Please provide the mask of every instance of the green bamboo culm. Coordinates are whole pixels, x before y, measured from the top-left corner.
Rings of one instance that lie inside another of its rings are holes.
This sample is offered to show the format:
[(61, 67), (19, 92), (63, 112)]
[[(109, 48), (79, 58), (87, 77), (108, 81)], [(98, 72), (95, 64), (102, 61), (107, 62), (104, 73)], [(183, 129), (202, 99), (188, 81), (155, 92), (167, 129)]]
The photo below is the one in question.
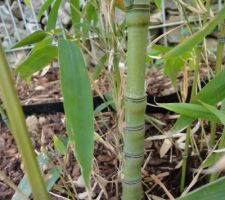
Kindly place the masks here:
[(10, 126), (10, 130), (11, 130), (16, 142), (17, 146), (22, 158), (24, 165), (32, 190), (34, 200), (49, 200), (48, 194), (37, 162), (36, 157), (25, 122), (23, 112), (21, 107), (19, 101), (13, 82), (11, 73), (4, 53), (2, 46), (0, 41), (0, 95), (3, 101), (4, 107), (8, 116)]
[(125, 98), (125, 123), (123, 139), (124, 137), (124, 149), (123, 184), (122, 200), (140, 200), (144, 198), (141, 176), (141, 169), (144, 157), (144, 134), (145, 130), (144, 121), (144, 115), (146, 107), (145, 79), (146, 59), (146, 55), (149, 19), (150, 17), (149, 4), (149, 0), (125, 0), (126, 12), (126, 21), (128, 29), (128, 42), (127, 65), (128, 66), (127, 73), (127, 82)]

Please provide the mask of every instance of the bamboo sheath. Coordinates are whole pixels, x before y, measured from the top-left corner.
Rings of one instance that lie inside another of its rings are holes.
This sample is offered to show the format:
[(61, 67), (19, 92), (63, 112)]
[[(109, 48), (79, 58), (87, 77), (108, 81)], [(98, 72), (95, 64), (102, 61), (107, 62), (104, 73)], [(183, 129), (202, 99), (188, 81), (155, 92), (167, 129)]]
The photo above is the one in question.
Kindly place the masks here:
[(128, 67), (127, 76), (127, 82), (125, 98), (125, 116), (124, 139), (124, 157), (123, 180), (123, 187), (122, 200), (141, 200), (144, 196), (141, 177), (141, 169), (144, 157), (144, 136), (145, 132), (144, 119), (144, 115), (146, 107), (145, 78), (146, 60), (146, 54), (148, 30), (149, 16), (150, 18), (149, 7), (149, 0), (126, 0), (126, 6), (127, 12), (126, 19), (128, 30), (128, 46), (127, 63)]

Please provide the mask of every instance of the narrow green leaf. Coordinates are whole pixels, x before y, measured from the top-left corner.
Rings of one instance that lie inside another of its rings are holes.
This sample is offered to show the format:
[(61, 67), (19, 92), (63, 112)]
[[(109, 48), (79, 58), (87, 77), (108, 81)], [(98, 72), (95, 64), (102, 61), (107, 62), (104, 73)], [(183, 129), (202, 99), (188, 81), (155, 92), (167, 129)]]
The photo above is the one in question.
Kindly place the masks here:
[(38, 14), (38, 18), (40, 21), (40, 19), (43, 14), (51, 5), (54, 0), (46, 0), (44, 4), (42, 5)]
[(225, 195), (225, 177), (224, 177), (220, 179), (216, 181), (215, 181), (197, 189), (192, 192), (189, 193), (183, 197), (178, 198), (177, 200), (215, 200), (224, 199)]
[(211, 166), (215, 164), (215, 163), (223, 156), (217, 153), (213, 153), (210, 155), (202, 162), (201, 167), (202, 168), (206, 168)]
[(91, 23), (92, 23), (96, 25), (97, 23), (98, 17), (98, 13), (99, 11), (96, 5), (95, 4), (96, 1), (94, 0), (89, 0), (86, 5), (85, 8), (86, 15), (85, 13), (85, 19), (87, 19), (91, 25)]
[(184, 66), (185, 61), (182, 59), (178, 58), (174, 59), (175, 58), (168, 58), (170, 59), (166, 59), (165, 62), (164, 69), (164, 73), (171, 78), (171, 79), (174, 84), (177, 78), (177, 75), (178, 73)]
[(104, 96), (108, 102), (113, 102), (109, 105), (116, 111), (116, 107), (113, 96), (112, 92), (110, 91), (111, 92), (106, 92), (104, 95)]
[(171, 130), (173, 132), (171, 133), (176, 133), (181, 131), (188, 127), (195, 119), (196, 118), (189, 117), (182, 115), (176, 122), (174, 126), (173, 126)]
[(37, 50), (28, 56), (28, 58), (20, 64), (19, 65), (16, 70), (20, 75), (22, 79), (26, 79), (32, 75), (34, 73), (38, 71), (50, 63), (57, 57), (58, 53), (57, 48), (56, 46), (48, 45)]
[(224, 112), (217, 109), (213, 106), (205, 103), (201, 101), (199, 101), (206, 109), (217, 117), (224, 126), (225, 126), (225, 114)]
[(73, 26), (75, 29), (79, 28), (80, 24), (80, 19), (81, 21), (80, 16), (80, 0), (78, 0), (74, 1), (76, 0), (70, 0), (70, 5), (71, 15)]
[(105, 55), (102, 56), (99, 60), (97, 65), (95, 66), (94, 71), (92, 77), (95, 81), (96, 80), (99, 78), (101, 72), (104, 67), (104, 65), (106, 62), (108, 57), (106, 53)]
[(106, 102), (105, 102), (101, 104), (94, 110), (94, 114), (100, 113), (100, 112), (109, 106), (115, 103), (113, 102), (115, 101), (108, 101)]
[(53, 140), (55, 148), (59, 154), (64, 155), (67, 153), (68, 138), (67, 137), (59, 136), (54, 135), (53, 138)]
[(170, 51), (163, 57), (166, 59), (167, 59), (171, 57), (176, 57), (181, 55), (186, 52), (191, 50), (192, 49), (199, 43), (209, 34), (211, 33), (216, 26), (224, 20), (225, 16), (225, 6), (224, 6), (217, 15), (202, 28), (197, 32), (185, 40)]
[(193, 102), (200, 100), (203, 101), (208, 104), (213, 105), (214, 105), (220, 101), (222, 101), (225, 97), (225, 69), (223, 69), (220, 73), (215, 76), (210, 82), (206, 84), (204, 88), (199, 92), (193, 100)]
[(47, 21), (46, 31), (49, 31), (55, 28), (57, 20), (58, 15), (58, 11), (61, 3), (61, 0), (56, 0), (53, 6), (49, 15), (48, 22)]
[[(225, 78), (224, 80), (225, 74), (225, 69), (224, 69), (218, 74), (208, 83), (206, 85), (194, 98), (192, 103), (198, 103), (199, 100), (203, 101), (208, 104), (214, 105), (225, 98), (225, 89), (224, 91), (225, 85)], [(183, 129), (192, 123), (194, 120), (193, 118), (185, 116), (181, 116), (176, 122), (173, 128), (172, 127), (172, 132), (175, 133)]]
[(75, 149), (75, 154), (79, 162), (84, 180), (87, 187), (89, 187), (89, 180), (92, 167), (94, 139), (93, 132), (94, 134), (93, 115), (93, 100), (90, 83), (86, 69), (84, 59), (82, 53), (80, 49), (77, 45), (70, 41), (61, 39), (59, 42), (59, 52), (60, 72), (60, 76), (62, 92), (64, 99), (64, 107), (66, 116), (67, 126), (67, 130), (71, 141), (74, 145)]
[(60, 166), (54, 166), (49, 172), (46, 177), (47, 177), (46, 181), (45, 183), (48, 191), (50, 191), (50, 190), (54, 185), (57, 180), (58, 180), (60, 175), (62, 171), (62, 167)]
[(26, 37), (17, 43), (12, 47), (12, 49), (14, 48), (18, 48), (24, 46), (34, 44), (39, 42), (43, 40), (48, 34), (46, 32), (39, 30), (35, 32)]
[(163, 53), (166, 53), (172, 49), (171, 47), (167, 47), (162, 45), (156, 44), (152, 45), (151, 44), (148, 50), (147, 54), (151, 56), (157, 56)]
[(154, 2), (159, 10), (160, 8), (161, 10), (161, 1), (163, 0), (154, 0)]
[[(49, 173), (45, 176), (49, 178), (46, 180), (45, 181), (46, 186), (48, 191), (50, 190), (58, 179), (60, 175), (62, 170), (61, 167), (57, 166), (55, 166), (48, 172)], [(27, 175), (24, 175), (24, 176), (20, 182), (18, 187), (22, 193), (23, 192), (28, 198), (31, 194), (31, 188), (28, 179)], [(44, 154), (39, 154), (37, 157), (38, 162), (39, 166), (43, 169), (43, 167), (47, 165), (49, 162), (49, 158)], [(21, 199), (19, 194), (17, 193), (15, 193), (12, 198), (11, 200), (24, 200), (22, 199)]]
[(51, 35), (49, 35), (46, 37), (41, 41), (35, 44), (35, 45), (31, 51), (30, 54), (31, 54), (38, 50), (38, 49), (43, 48), (46, 46), (51, 44), (53, 40), (53, 36)]
[(167, 103), (165, 104), (160, 104), (160, 106), (171, 111), (187, 116), (193, 118), (197, 119), (200, 118), (216, 122), (218, 122), (218, 118), (207, 109), (202, 106), (197, 104), (185, 103)]

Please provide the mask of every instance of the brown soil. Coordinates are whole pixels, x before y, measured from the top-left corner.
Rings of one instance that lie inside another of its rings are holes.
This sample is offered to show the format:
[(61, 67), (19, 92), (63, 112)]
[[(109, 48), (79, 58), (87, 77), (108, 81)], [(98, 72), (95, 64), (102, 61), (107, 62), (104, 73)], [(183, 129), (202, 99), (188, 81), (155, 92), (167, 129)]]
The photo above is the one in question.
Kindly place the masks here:
[[(116, 118), (115, 113), (106, 112), (102, 113), (95, 117), (95, 130), (108, 145), (108, 147), (100, 141), (95, 141), (95, 162), (92, 177), (92, 186), (95, 187), (93, 194), (93, 199), (98, 198), (102, 200), (114, 200), (119, 199), (121, 192), (121, 152), (121, 134), (119, 130)], [(155, 128), (150, 123), (146, 122), (145, 158), (146, 162), (143, 171), (143, 178), (146, 194), (153, 195), (166, 199), (169, 199), (165, 191), (159, 183), (160, 181), (175, 198), (179, 194), (180, 169), (178, 166), (181, 159), (181, 153), (179, 149), (174, 147), (167, 151), (163, 157), (158, 153), (162, 151), (162, 145), (166, 139), (160, 139), (161, 133)], [(65, 162), (64, 156), (59, 156), (54, 148), (53, 139), (53, 135), (66, 135), (64, 120), (64, 114), (60, 113), (52, 115), (43, 115), (28, 117), (27, 120), (33, 144), (37, 151), (49, 151), (52, 159), (52, 164), (45, 169), (46, 172), (54, 165)], [(20, 100), (23, 104), (27, 104), (41, 102), (50, 102), (59, 100), (61, 96), (59, 88), (58, 72), (58, 68), (52, 68), (43, 76), (38, 73), (34, 75), (30, 84), (23, 81), (19, 82), (17, 86)], [(1, 121), (0, 126), (0, 170), (4, 172), (11, 180), (14, 184), (18, 185), (23, 175), (23, 168), (15, 142), (8, 128)], [(59, 195), (71, 199), (73, 198), (66, 191), (70, 190), (74, 194), (70, 181), (67, 174), (71, 176), (72, 180), (77, 180), (80, 175), (80, 170), (71, 150), (69, 150), (67, 157), (66, 166), (61, 179), (57, 181), (57, 186), (50, 191), (54, 194), (53, 199), (64, 199), (54, 196)], [(148, 80), (148, 85), (156, 85), (152, 88), (148, 87), (148, 92), (153, 95), (164, 95), (165, 93), (172, 92), (171, 85), (171, 81), (169, 85), (169, 79), (164, 77), (161, 71), (155, 69), (147, 72)], [(14, 192), (4, 181), (0, 181), (0, 200), (10, 200)], [(155, 114), (155, 117), (166, 125), (160, 126), (163, 131), (168, 131), (173, 122), (170, 115)], [(101, 76), (99, 83), (102, 91), (107, 91), (109, 86), (102, 86), (106, 81), (105, 76)], [(193, 156), (190, 163), (190, 169), (196, 168), (199, 164)], [(84, 188), (75, 184), (76, 193), (81, 196), (84, 192)], [(151, 136), (155, 136), (155, 140), (148, 140)], [(192, 170), (188, 173), (192, 174)], [(61, 188), (62, 190), (56, 189)]]

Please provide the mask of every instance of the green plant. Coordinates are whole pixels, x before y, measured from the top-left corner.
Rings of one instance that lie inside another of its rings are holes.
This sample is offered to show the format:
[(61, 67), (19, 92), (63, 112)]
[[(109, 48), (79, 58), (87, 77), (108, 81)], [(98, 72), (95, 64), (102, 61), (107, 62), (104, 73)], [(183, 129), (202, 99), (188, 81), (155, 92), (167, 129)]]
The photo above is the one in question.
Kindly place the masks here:
[(6, 111), (9, 121), (10, 128), (15, 139), (19, 150), (21, 154), (27, 174), (28, 174), (29, 182), (32, 188), (34, 200), (38, 200), (39, 199), (48, 200), (49, 198), (38, 164), (36, 158), (28, 132), (25, 122), (23, 114), (17, 95), (12, 78), (12, 75), (3, 51), (2, 47), (0, 42), (0, 72), (1, 70), (0, 77), (0, 90), (3, 101), (4, 107)]
[[(80, 12), (79, 1), (69, 0), (74, 34), (69, 34), (66, 30), (55, 28), (57, 19), (57, 13), (62, 0), (47, 0), (40, 10), (39, 17), (51, 6), (47, 27), (45, 31), (37, 31), (16, 44), (13, 48), (34, 44), (33, 48), (26, 60), (19, 64), (16, 70), (23, 79), (29, 79), (33, 73), (41, 69), (54, 60), (59, 58), (61, 87), (64, 100), (64, 106), (66, 117), (66, 126), (69, 139), (66, 146), (58, 137), (54, 137), (55, 148), (63, 155), (67, 150), (67, 145), (71, 145), (80, 167), (85, 184), (91, 200), (91, 187), (90, 180), (93, 162), (94, 140), (101, 137), (95, 133), (94, 138), (94, 114), (100, 111), (109, 105), (113, 105), (117, 112), (118, 122), (117, 126), (122, 125), (123, 114), (123, 107), (125, 107), (125, 124), (123, 136), (124, 145), (123, 150), (124, 155), (122, 177), (122, 200), (140, 200), (144, 198), (141, 169), (144, 158), (145, 117), (146, 99), (145, 89), (146, 49), (148, 44), (149, 0), (125, 0), (126, 18), (128, 35), (127, 72), (127, 80), (124, 98), (123, 97), (123, 86), (124, 82), (119, 69), (119, 61), (127, 60), (121, 43), (125, 43), (125, 21), (119, 25), (114, 22), (114, 6), (124, 9), (122, 1), (115, 1), (115, 5), (108, 2), (106, 11), (106, 24), (101, 24), (98, 15), (98, 10), (102, 1), (90, 0)], [(153, 45), (148, 53), (152, 57), (165, 54), (160, 62), (164, 64), (164, 70), (175, 84), (177, 73), (186, 65), (192, 65), (194, 73), (190, 103), (182, 103), (160, 104), (164, 108), (181, 114), (171, 132), (177, 132), (187, 127), (185, 146), (183, 157), (181, 183), (181, 192), (185, 187), (187, 164), (187, 158), (189, 154), (189, 147), (193, 142), (191, 127), (193, 121), (199, 118), (210, 122), (215, 125), (220, 124), (225, 125), (224, 112), (213, 107), (225, 98), (224, 83), (225, 70), (221, 70), (223, 44), (219, 42), (217, 53), (216, 75), (203, 89), (198, 92), (199, 66), (202, 57), (207, 57), (204, 44), (204, 39), (216, 26), (224, 21), (225, 15), (225, 6), (216, 16), (207, 23), (208, 16), (203, 17), (204, 26), (194, 34), (187, 18), (187, 27), (191, 36), (174, 48), (157, 45)], [(111, 84), (112, 92), (107, 96), (108, 100), (94, 111), (93, 108), (91, 87), (93, 83), (92, 79), (97, 80), (101, 72), (105, 72)], [(177, 199), (182, 200), (192, 200), (198, 198), (219, 198), (225, 192), (221, 189), (225, 181), (221, 179), (183, 197)], [(89, 76), (83, 53), (91, 55), (96, 64), (93, 75)], [(98, 60), (86, 45), (86, 41), (101, 47), (103, 54)], [(18, 109), (16, 102), (14, 107), (5, 106), (9, 119), (10, 128), (15, 131), (14, 120), (10, 114), (13, 109)], [(206, 5), (201, 1), (194, 1), (194, 6), (200, 6), (204, 15), (209, 13), (206, 8), (211, 2), (206, 0)], [(30, 146), (29, 141), (21, 145), (19, 140), (16, 136), (23, 158), (24, 147)], [(112, 73), (105, 70), (104, 65), (111, 60)], [(1, 91), (7, 91), (14, 90), (1, 83)], [(219, 149), (224, 147), (224, 131), (219, 144)], [(4, 102), (8, 102), (7, 93), (2, 92)], [(220, 159), (222, 154), (213, 155), (214, 161)], [(120, 147), (119, 142), (111, 152), (117, 152)], [(36, 165), (32, 165), (37, 171), (33, 172), (40, 178), (39, 172)], [(203, 193), (211, 188), (210, 195), (205, 197)], [(31, 183), (34, 198), (38, 194)], [(221, 24), (220, 32), (224, 36), (224, 26)], [(1, 59), (0, 67), (5, 66), (6, 61)], [(96, 38), (88, 38), (90, 30)], [(40, 179), (40, 188), (45, 189), (44, 184)], [(183, 11), (187, 5), (180, 1)], [(154, 1), (160, 8), (161, 0)], [(219, 175), (212, 175), (211, 180), (215, 180)], [(210, 157), (200, 166), (204, 168), (209, 165), (204, 164)], [(192, 6), (187, 6), (189, 10), (196, 9)], [(24, 121), (19, 108), (19, 117)], [(2, 72), (0, 76), (2, 82), (4, 76)], [(35, 160), (35, 155), (31, 154), (32, 159)], [(53, 177), (57, 179), (59, 173)], [(23, 162), (27, 163), (26, 156)], [(202, 21), (201, 16), (198, 23)], [(27, 130), (23, 129), (25, 135)], [(45, 195), (45, 191), (40, 193)]]

